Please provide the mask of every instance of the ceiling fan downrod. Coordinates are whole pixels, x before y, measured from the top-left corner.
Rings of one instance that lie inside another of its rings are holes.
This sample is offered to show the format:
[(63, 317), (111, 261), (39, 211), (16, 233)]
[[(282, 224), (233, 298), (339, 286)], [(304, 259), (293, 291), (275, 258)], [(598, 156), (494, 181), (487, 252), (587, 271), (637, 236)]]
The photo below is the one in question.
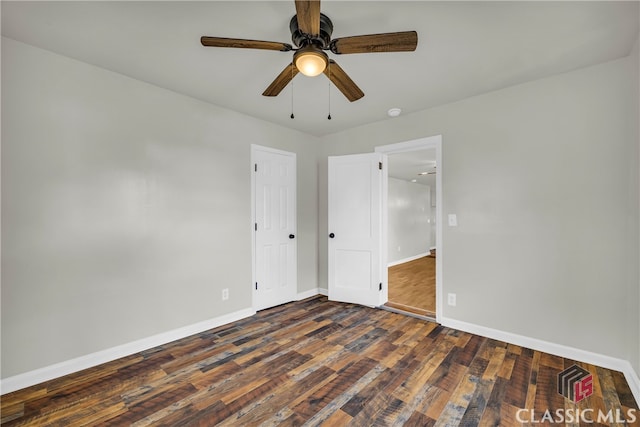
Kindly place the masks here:
[(333, 27), (332, 21), (324, 14), (320, 13), (320, 30), (318, 35), (313, 35), (302, 32), (299, 28), (298, 20), (296, 15), (293, 16), (290, 22), (289, 29), (290, 27), (292, 42), (299, 48), (303, 48), (307, 46), (313, 46), (323, 50), (329, 49)]

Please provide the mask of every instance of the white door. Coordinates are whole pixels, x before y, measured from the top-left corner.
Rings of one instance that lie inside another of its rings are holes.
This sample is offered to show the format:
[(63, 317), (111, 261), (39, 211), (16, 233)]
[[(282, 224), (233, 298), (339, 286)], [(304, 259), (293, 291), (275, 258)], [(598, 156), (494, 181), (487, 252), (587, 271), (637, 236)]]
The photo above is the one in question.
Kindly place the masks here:
[(296, 233), (296, 155), (292, 153), (252, 145), (254, 210), (254, 278), (253, 282), (254, 308), (259, 310), (295, 300), (297, 293), (297, 256)]
[(383, 277), (381, 260), (382, 202), (382, 155), (378, 153), (328, 157), (328, 295), (331, 300), (354, 303), (371, 306), (377, 306), (383, 304)]

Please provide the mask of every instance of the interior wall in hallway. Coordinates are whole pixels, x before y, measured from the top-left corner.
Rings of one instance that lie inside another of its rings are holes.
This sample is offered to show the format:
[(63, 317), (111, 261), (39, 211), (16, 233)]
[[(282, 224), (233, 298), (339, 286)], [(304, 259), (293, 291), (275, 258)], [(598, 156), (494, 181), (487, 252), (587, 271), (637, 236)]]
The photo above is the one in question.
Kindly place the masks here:
[(388, 264), (395, 264), (422, 255), (426, 255), (433, 242), (431, 221), (431, 190), (429, 186), (413, 183), (389, 176), (388, 185)]

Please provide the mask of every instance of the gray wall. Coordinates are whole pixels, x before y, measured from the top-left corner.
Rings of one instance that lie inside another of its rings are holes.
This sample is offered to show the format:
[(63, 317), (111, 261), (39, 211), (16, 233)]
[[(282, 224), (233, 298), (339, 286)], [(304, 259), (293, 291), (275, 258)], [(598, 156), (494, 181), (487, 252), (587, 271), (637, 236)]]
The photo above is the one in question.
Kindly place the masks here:
[[(459, 228), (443, 228), (444, 292), (457, 292), (459, 305), (442, 309), (446, 317), (626, 359), (640, 372), (640, 275), (638, 271), (640, 204), (638, 117), (638, 55), (626, 58), (316, 139), (3, 38), (2, 49), (2, 372), (3, 378), (250, 307), (250, 175), (248, 169), (251, 143), (293, 151), (298, 155), (299, 292), (326, 286), (326, 155), (371, 152), (373, 147), (438, 134), (443, 134), (443, 211), (458, 214)], [(231, 288), (231, 301), (221, 305), (221, 288)]]
[[(459, 102), (323, 137), (320, 156), (320, 236), (326, 235), (326, 156), (372, 151), (374, 147), (439, 134), (443, 134), (443, 214), (457, 213), (458, 228), (443, 227), (443, 293), (457, 292), (457, 307), (443, 306), (445, 317), (631, 361), (640, 373), (638, 322), (638, 189), (637, 92), (632, 90), (639, 76), (633, 58), (626, 58), (463, 100)], [(320, 239), (320, 285), (326, 286), (326, 240)]]
[[(634, 139), (638, 142), (637, 151), (637, 162), (634, 170), (632, 165), (632, 172), (635, 171), (635, 178), (638, 183), (637, 189), (638, 191), (638, 202), (639, 204), (637, 213), (636, 232), (639, 236), (638, 243), (639, 248), (637, 253), (640, 253), (640, 124), (637, 119), (640, 115), (640, 34), (637, 39), (630, 57), (632, 73), (636, 77), (633, 81), (633, 87), (631, 93), (633, 95), (632, 112), (631, 116), (636, 118)], [(630, 267), (635, 265), (635, 272), (638, 276), (638, 284), (630, 283), (630, 296), (629, 300), (630, 310), (640, 311), (640, 259), (636, 258), (631, 264)], [(630, 359), (631, 363), (635, 368), (636, 372), (640, 377), (640, 339), (639, 339), (635, 350)], [(637, 316), (637, 327), (630, 326), (630, 333), (640, 337), (640, 313)], [(634, 194), (630, 194), (630, 201), (634, 200)], [(633, 216), (629, 219), (633, 222)], [(635, 299), (632, 297), (635, 291)], [(633, 173), (630, 178), (633, 180)]]
[[(251, 307), (250, 144), (254, 143), (296, 152), (298, 165), (298, 291), (317, 288), (317, 195), (316, 138), (251, 118), (8, 39), (2, 39), (2, 374), (4, 378)], [(221, 288), (230, 288), (230, 301), (221, 302)]]
[(427, 253), (432, 245), (431, 230), (431, 194), (430, 187), (423, 185), (389, 177), (388, 182), (388, 206), (387, 219), (388, 255), (387, 262), (391, 263)]

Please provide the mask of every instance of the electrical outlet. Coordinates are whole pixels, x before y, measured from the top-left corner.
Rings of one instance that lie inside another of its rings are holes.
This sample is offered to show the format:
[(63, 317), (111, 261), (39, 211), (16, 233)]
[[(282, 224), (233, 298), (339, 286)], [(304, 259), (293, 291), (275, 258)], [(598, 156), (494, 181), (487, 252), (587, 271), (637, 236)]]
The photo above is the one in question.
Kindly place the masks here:
[(454, 293), (449, 293), (448, 296), (448, 305), (451, 306), (456, 306), (456, 294)]
[(222, 291), (222, 300), (228, 300), (229, 298), (229, 290), (228, 288), (224, 288)]

